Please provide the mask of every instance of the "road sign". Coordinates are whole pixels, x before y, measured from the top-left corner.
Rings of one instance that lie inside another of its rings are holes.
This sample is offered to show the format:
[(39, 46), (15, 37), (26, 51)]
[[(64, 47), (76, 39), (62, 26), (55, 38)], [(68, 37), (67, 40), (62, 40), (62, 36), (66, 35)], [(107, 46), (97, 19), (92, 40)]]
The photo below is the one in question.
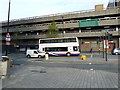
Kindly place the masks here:
[(9, 33), (7, 33), (6, 36), (6, 41), (11, 41), (11, 37)]
[(104, 48), (109, 48), (109, 44), (108, 40), (104, 40)]
[(110, 26), (106, 26), (103, 28), (110, 28)]
[(6, 45), (10, 45), (11, 37), (9, 33), (7, 33), (6, 36)]
[(105, 40), (105, 45), (108, 45), (108, 40)]
[(6, 45), (10, 45), (10, 42), (8, 41), (6, 41)]

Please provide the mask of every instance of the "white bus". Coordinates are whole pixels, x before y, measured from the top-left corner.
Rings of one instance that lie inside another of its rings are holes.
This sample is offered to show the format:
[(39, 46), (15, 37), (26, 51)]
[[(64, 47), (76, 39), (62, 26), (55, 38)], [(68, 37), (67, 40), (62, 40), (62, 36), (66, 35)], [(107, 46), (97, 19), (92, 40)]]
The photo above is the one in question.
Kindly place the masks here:
[(80, 55), (79, 48), (79, 42), (77, 37), (66, 37), (62, 38), (51, 38), (43, 39), (39, 39), (39, 50), (43, 52), (46, 52), (50, 55), (65, 56), (73, 56)]

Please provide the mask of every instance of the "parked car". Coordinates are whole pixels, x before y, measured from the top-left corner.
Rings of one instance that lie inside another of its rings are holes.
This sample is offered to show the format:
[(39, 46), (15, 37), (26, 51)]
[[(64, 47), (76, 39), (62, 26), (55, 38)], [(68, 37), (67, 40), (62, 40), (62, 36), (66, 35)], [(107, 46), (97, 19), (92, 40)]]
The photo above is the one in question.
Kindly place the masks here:
[(45, 52), (42, 52), (38, 50), (27, 50), (26, 53), (26, 57), (30, 58), (31, 57), (39, 57), (37, 58), (45, 57)]
[(120, 48), (116, 48), (114, 49), (113, 49), (111, 53), (113, 54), (111, 55), (120, 55)]

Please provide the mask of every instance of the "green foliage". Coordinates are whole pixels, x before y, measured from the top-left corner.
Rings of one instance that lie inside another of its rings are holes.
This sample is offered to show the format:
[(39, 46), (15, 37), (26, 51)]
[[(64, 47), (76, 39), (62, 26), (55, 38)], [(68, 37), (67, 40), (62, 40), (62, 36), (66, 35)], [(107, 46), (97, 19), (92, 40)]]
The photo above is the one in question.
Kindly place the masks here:
[[(20, 44), (22, 40), (18, 39), (12, 39), (11, 42), (13, 44)], [(17, 29), (14, 33), (13, 32), (11, 36), (15, 36), (15, 37), (19, 36), (20, 33)]]
[(59, 37), (58, 32), (59, 34), (59, 30), (57, 26), (55, 21), (53, 21), (49, 26), (48, 28), (47, 35), (48, 38), (52, 38)]

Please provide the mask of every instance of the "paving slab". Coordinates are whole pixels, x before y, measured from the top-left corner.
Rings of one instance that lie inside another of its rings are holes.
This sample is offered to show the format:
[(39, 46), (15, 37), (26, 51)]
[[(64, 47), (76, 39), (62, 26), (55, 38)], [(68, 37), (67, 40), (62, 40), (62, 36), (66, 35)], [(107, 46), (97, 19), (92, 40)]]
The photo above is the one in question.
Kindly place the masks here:
[(15, 73), (14, 76), (9, 77), (11, 78), (4, 79), (3, 83), (3, 87), (6, 88), (39, 88), (118, 88), (118, 75), (117, 73), (107, 72), (100, 70), (85, 70), (73, 68), (46, 68), (46, 73), (35, 72), (31, 72), (31, 68), (33, 70), (39, 70), (43, 68), (44, 67), (34, 66), (25, 66), (25, 67), (20, 70), (20, 71)]
[[(70, 57), (68, 60), (68, 57), (50, 57), (49, 60), (44, 61), (46, 60), (44, 58), (38, 61), (34, 61), (38, 59), (34, 58), (28, 59), (23, 56), (20, 56), (18, 53), (18, 60), (15, 56), (16, 62), (17, 63), (23, 63), (19, 65), (14, 65), (14, 66), (11, 70), (9, 78), (3, 79), (2, 84), (3, 82), (2, 87), (5, 88), (118, 88), (118, 72), (113, 70), (117, 69), (118, 62), (118, 58), (117, 60), (116, 56), (114, 60), (112, 56), (110, 56), (108, 61), (106, 63), (105, 59), (101, 58), (101, 56), (94, 56), (91, 58), (89, 54), (86, 61), (81, 60), (80, 57)], [(50, 64), (52, 63), (53, 67), (52, 67), (49, 65), (47, 67), (47, 64)], [(66, 67), (62, 67), (62, 64), (66, 65)], [(74, 65), (72, 66), (69, 65)], [(100, 66), (102, 65), (103, 67)], [(104, 69), (105, 66), (105, 71)], [(115, 67), (114, 69), (112, 68)], [(21, 55), (23, 55), (22, 53)], [(56, 65), (60, 65), (58, 66)], [(106, 66), (107, 64), (107, 68)], [(71, 64), (72, 63), (74, 64)], [(89, 64), (90, 63), (92, 64)], [(60, 66), (61, 65), (61, 68)], [(110, 70), (107, 70), (108, 69)]]

